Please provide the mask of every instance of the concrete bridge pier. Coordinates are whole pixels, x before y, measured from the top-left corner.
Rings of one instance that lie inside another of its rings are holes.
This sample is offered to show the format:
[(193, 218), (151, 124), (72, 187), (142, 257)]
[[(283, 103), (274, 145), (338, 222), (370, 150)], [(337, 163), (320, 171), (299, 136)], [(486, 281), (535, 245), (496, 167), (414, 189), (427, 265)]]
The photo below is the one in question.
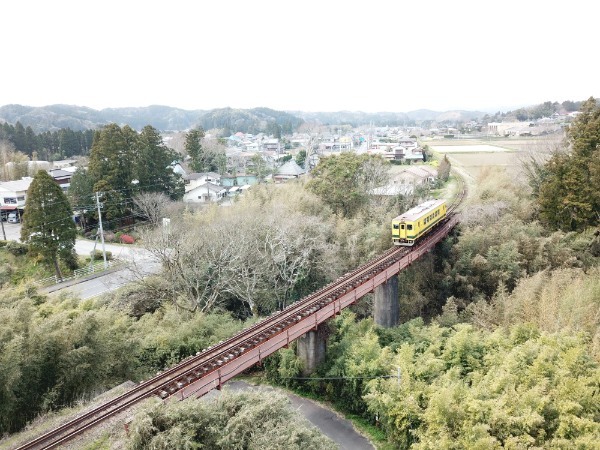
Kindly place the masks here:
[(391, 328), (399, 324), (399, 299), (398, 276), (394, 275), (384, 283), (375, 288), (374, 297), (374, 305), (373, 309), (374, 321), (377, 325), (387, 328)]
[(314, 372), (315, 368), (325, 359), (326, 343), (327, 334), (325, 325), (321, 324), (316, 330), (312, 330), (297, 339), (297, 355), (303, 363), (302, 375), (308, 375)]

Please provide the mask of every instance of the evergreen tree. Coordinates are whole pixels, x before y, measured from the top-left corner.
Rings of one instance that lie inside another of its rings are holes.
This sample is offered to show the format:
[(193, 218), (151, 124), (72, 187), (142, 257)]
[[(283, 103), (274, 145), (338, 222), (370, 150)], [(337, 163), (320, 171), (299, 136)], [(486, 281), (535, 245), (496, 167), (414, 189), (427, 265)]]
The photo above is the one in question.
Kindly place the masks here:
[(72, 218), (72, 210), (67, 198), (61, 189), (47, 172), (42, 170), (35, 175), (27, 193), (27, 200), (21, 232), (21, 240), (27, 244), (31, 251), (38, 252), (47, 260), (53, 262), (57, 277), (62, 278), (59, 262), (59, 258), (66, 262), (71, 268), (77, 267), (74, 255), (74, 247), (76, 234), (75, 225)]
[(92, 179), (89, 175), (86, 170), (82, 168), (78, 168), (74, 173), (72, 177), (67, 195), (73, 209), (81, 214), (82, 224), (85, 229), (86, 226), (87, 218), (90, 212), (93, 212), (94, 196), (93, 190), (94, 184)]
[(547, 223), (553, 227), (568, 231), (583, 229), (588, 226), (597, 226), (600, 222), (600, 144), (600, 108), (593, 96), (582, 105), (581, 113), (572, 124), (567, 133), (571, 152), (555, 154), (549, 161), (545, 168), (544, 177), (540, 184), (538, 200), (540, 208), (540, 217)]
[(182, 198), (184, 191), (184, 186), (180, 175), (173, 172), (170, 166), (178, 157), (175, 151), (169, 148), (163, 143), (162, 138), (156, 129), (149, 125), (144, 127), (141, 133), (138, 137), (135, 147), (135, 176), (138, 181), (139, 191), (163, 193), (173, 199), (178, 199)]
[(186, 133), (185, 144), (185, 150), (191, 159), (191, 167), (194, 172), (201, 172), (205, 170), (205, 153), (202, 147), (201, 139), (205, 136), (204, 130), (201, 128), (191, 130), (190, 132)]
[(127, 125), (122, 128), (115, 124), (110, 124), (96, 132), (90, 155), (89, 173), (94, 183), (94, 192), (102, 192), (113, 191), (105, 198), (111, 198), (111, 203), (107, 207), (107, 219), (113, 219), (127, 215), (127, 204), (124, 200), (132, 197), (134, 186), (132, 182), (134, 178), (133, 174), (134, 156), (133, 150), (137, 137), (137, 133)]

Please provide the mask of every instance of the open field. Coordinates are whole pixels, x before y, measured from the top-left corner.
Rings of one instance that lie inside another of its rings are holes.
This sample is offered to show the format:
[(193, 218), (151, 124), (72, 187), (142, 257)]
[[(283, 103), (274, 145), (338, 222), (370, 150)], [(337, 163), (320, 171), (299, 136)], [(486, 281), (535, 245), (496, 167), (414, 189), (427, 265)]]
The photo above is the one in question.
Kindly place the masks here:
[(430, 147), (433, 151), (441, 153), (489, 153), (504, 152), (511, 151), (501, 147), (493, 145), (483, 144), (471, 144), (469, 145), (430, 145)]
[(551, 136), (524, 138), (502, 138), (470, 140), (434, 140), (425, 142), (435, 153), (447, 154), (452, 165), (461, 166), (474, 177), (478, 177), (482, 169), (486, 167), (501, 167), (518, 177), (521, 173), (522, 162), (531, 153), (540, 153), (547, 154), (562, 143), (563, 135), (553, 135)]

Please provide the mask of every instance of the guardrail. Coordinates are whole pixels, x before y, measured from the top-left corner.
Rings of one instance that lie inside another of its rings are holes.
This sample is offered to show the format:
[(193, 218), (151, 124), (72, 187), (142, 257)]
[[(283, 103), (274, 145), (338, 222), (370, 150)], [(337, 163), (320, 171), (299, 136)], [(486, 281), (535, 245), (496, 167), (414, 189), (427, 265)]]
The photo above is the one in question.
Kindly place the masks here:
[(69, 281), (88, 276), (92, 274), (101, 272), (123, 266), (125, 266), (125, 262), (116, 259), (107, 262), (106, 268), (103, 261), (99, 261), (91, 265), (77, 269), (69, 276), (65, 276), (61, 278), (55, 275), (34, 282), (35, 285), (41, 287), (47, 287)]

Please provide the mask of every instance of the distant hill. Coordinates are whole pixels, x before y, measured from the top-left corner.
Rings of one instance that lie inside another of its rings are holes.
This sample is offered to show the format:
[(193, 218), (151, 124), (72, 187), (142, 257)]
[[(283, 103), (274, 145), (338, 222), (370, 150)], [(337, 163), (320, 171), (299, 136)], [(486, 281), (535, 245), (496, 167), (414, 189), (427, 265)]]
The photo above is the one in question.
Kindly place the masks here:
[(5, 121), (14, 125), (18, 120), (25, 127), (29, 126), (37, 133), (69, 128), (75, 131), (97, 128), (109, 123), (126, 124), (138, 130), (147, 125), (151, 125), (161, 131), (177, 131), (189, 129), (199, 125), (205, 129), (220, 128), (233, 133), (238, 131), (253, 133), (264, 132), (273, 133), (276, 124), (284, 134), (295, 130), (305, 121), (316, 122), (326, 125), (344, 125), (358, 126), (365, 125), (382, 126), (415, 125), (423, 121), (444, 122), (460, 122), (482, 117), (485, 113), (474, 111), (455, 111), (439, 112), (428, 110), (419, 110), (406, 113), (400, 112), (387, 112), (369, 113), (357, 111), (321, 112), (279, 111), (264, 107), (249, 109), (224, 108), (208, 110), (186, 110), (172, 107), (156, 105), (145, 107), (111, 108), (96, 110), (88, 107), (58, 104), (40, 107), (13, 105), (0, 106), (0, 122)]
[(35, 132), (54, 131), (63, 128), (69, 128), (75, 131), (97, 128), (109, 123), (116, 123), (120, 125), (127, 124), (138, 130), (149, 124), (160, 130), (183, 130), (195, 126), (205, 111), (190, 111), (164, 106), (157, 106), (122, 108), (110, 108), (99, 110), (79, 106), (67, 105), (52, 105), (40, 107), (34, 107), (18, 105), (8, 105), (0, 107), (0, 119), (13, 124), (19, 121), (25, 127), (30, 126)]
[(440, 123), (445, 122), (463, 122), (483, 117), (487, 113), (479, 111), (450, 111), (442, 112), (423, 109), (405, 113), (401, 112), (383, 112), (369, 113), (357, 111), (353, 112), (349, 111), (329, 112), (309, 112), (311, 113), (297, 111), (293, 113), (307, 121), (316, 121), (325, 125), (346, 124), (355, 127), (363, 125), (384, 126), (412, 126), (420, 124), (421, 122), (428, 121)]

